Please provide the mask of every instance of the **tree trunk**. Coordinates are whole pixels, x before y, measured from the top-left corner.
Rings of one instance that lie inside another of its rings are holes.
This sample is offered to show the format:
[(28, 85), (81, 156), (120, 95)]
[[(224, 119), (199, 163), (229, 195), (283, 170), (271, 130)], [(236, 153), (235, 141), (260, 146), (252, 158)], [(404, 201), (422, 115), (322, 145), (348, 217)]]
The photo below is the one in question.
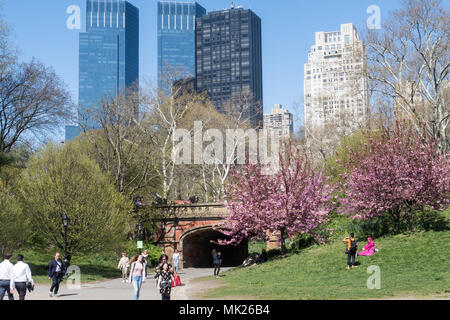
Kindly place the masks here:
[(414, 219), (412, 209), (409, 209), (408, 212), (409, 222), (410, 232), (413, 233), (414, 231), (414, 221), (413, 221)]
[(287, 250), (286, 251), (286, 246), (285, 242), (286, 236), (285, 230), (283, 227), (280, 231), (280, 237), (281, 253), (284, 254), (285, 254)]

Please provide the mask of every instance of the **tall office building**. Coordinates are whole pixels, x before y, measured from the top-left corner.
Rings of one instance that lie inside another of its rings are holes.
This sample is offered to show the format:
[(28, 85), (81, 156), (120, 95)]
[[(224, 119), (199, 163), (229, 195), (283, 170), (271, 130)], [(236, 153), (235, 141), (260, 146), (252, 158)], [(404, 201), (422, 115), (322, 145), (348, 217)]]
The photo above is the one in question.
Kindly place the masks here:
[[(79, 101), (78, 113), (82, 118), (87, 110), (96, 108), (103, 97), (115, 95), (137, 83), (139, 76), (139, 10), (127, 1), (123, 0), (87, 0), (86, 13), (86, 32), (80, 33), (79, 44)], [(81, 133), (81, 128), (76, 126), (66, 126), (66, 140), (71, 140)], [(92, 128), (98, 127), (93, 120), (88, 118), (87, 127)]]
[(195, 26), (196, 20), (206, 14), (206, 9), (197, 3), (193, 2), (158, 1), (157, 6), (158, 18), (157, 16), (158, 60), (158, 83), (160, 88), (165, 88), (171, 84), (172, 80), (177, 80), (195, 75)]
[(261, 19), (250, 10), (233, 7), (219, 11), (211, 12), (197, 20), (196, 29), (196, 78), (198, 91), (207, 91), (217, 110), (221, 112), (227, 112), (226, 108), (227, 104), (233, 108), (242, 107), (242, 103), (250, 108), (245, 108), (244, 117), (250, 121), (253, 127), (261, 128), (263, 124), (263, 98), (262, 75), (261, 28)]
[(289, 137), (293, 132), (293, 115), (287, 110), (282, 108), (281, 104), (275, 104), (270, 114), (264, 114), (264, 128), (270, 132), (274, 132), (275, 136), (282, 137)]
[(366, 65), (365, 49), (363, 43), (358, 37), (357, 30), (351, 22), (340, 26), (340, 31), (324, 32), (315, 32), (315, 43), (311, 48), (308, 57), (308, 61), (304, 66), (304, 109), (306, 130), (321, 127), (327, 123), (345, 115), (352, 120), (355, 125), (363, 120), (368, 111), (368, 83), (362, 72)]

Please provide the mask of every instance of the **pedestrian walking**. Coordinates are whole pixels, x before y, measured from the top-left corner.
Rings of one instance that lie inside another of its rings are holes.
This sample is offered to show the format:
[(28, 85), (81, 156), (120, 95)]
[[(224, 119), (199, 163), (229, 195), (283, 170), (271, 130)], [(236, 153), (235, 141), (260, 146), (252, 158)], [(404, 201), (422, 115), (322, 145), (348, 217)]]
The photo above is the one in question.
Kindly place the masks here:
[(172, 259), (175, 271), (176, 272), (178, 273), (178, 267), (180, 259), (180, 255), (177, 249), (175, 249), (175, 251), (172, 257)]
[(129, 282), (132, 283), (134, 290), (134, 298), (135, 300), (139, 300), (140, 292), (142, 284), (143, 283), (145, 282), (146, 276), (146, 266), (144, 262), (142, 254), (140, 254), (137, 258), (137, 260), (132, 263), (130, 271)]
[(215, 275), (217, 279), (219, 276), (220, 268), (222, 261), (221, 257), (221, 253), (216, 251), (214, 248), (212, 251), (212, 256), (214, 268), (214, 277)]
[(128, 278), (128, 269), (130, 265), (130, 261), (125, 252), (124, 251), (118, 265), (118, 269), (122, 271), (122, 283), (123, 283), (127, 282)]
[(181, 284), (181, 279), (180, 277), (174, 268), (169, 264), (169, 273), (173, 276), (172, 287), (180, 286)]
[(50, 288), (49, 295), (50, 297), (58, 295), (60, 283), (61, 283), (66, 272), (65, 266), (63, 262), (60, 258), (60, 253), (56, 251), (55, 258), (50, 262), (49, 267), (48, 280), (52, 280), (52, 284)]
[(34, 288), (34, 283), (29, 265), (24, 262), (24, 256), (20, 254), (17, 257), (17, 263), (13, 266), (12, 270), (14, 275), (14, 279), (15, 287), (19, 295), (19, 300), (25, 300), (26, 293), (28, 288)]
[(348, 270), (351, 268), (356, 268), (355, 262), (355, 258), (357, 249), (357, 242), (355, 238), (354, 237), (354, 233), (351, 233), (349, 237), (344, 238), (343, 241), (346, 245), (345, 253), (347, 254), (347, 265), (346, 269)]
[(160, 273), (162, 270), (163, 265), (166, 263), (168, 263), (168, 257), (167, 255), (163, 253), (160, 257), (159, 259), (159, 263), (156, 268), (155, 270), (155, 274), (154, 278), (156, 279), (156, 284), (158, 287), (158, 284)]
[(174, 279), (173, 275), (170, 271), (169, 269), (169, 265), (166, 263), (164, 263), (158, 279), (158, 283), (157, 287), (161, 294), (162, 298), (162, 300), (170, 300), (171, 288), (172, 281), (175, 282)]
[(139, 254), (132, 256), (130, 262), (129, 261), (130, 266), (133, 262), (137, 261), (137, 260), (139, 256)]
[(146, 266), (146, 269), (145, 272), (147, 276), (148, 272), (147, 274), (148, 258), (148, 251), (146, 250), (144, 250), (142, 254), (143, 256), (143, 260)]
[(13, 265), (10, 261), (12, 254), (6, 253), (4, 256), (4, 261), (0, 263), (0, 300), (3, 300), (5, 293), (6, 292), (8, 296), (9, 300), (14, 300), (14, 296), (13, 295), (15, 286), (14, 279), (13, 269)]

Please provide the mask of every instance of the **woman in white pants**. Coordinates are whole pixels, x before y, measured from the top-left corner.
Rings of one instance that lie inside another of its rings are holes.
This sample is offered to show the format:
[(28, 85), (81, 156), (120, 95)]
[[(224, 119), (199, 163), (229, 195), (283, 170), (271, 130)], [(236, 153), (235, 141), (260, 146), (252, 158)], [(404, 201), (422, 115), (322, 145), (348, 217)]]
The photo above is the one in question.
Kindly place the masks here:
[(122, 281), (123, 283), (127, 282), (128, 273), (129, 263), (129, 259), (126, 254), (124, 251), (118, 265), (118, 269), (122, 271)]

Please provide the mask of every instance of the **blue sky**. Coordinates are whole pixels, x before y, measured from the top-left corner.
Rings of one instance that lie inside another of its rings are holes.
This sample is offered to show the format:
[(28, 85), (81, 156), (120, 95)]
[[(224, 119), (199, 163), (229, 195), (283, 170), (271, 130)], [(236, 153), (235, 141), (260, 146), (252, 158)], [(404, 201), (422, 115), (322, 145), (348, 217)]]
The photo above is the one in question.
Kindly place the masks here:
[[(388, 0), (271, 0), (242, 0), (233, 2), (254, 11), (262, 20), (263, 75), (264, 113), (270, 112), (275, 103), (279, 103), (295, 114), (296, 118), (302, 119), (301, 101), (303, 100), (303, 69), (310, 47), (314, 44), (315, 31), (331, 31), (338, 30), (341, 23), (353, 22), (359, 30), (363, 30), (370, 15), (367, 11), (368, 6), (377, 5), (381, 11), (381, 19), (400, 6), (400, 1)], [(22, 60), (27, 61), (34, 57), (53, 67), (67, 85), (76, 103), (78, 96), (78, 35), (80, 30), (69, 30), (66, 26), (66, 21), (70, 15), (65, 12), (70, 5), (77, 5), (81, 8), (82, 18), (81, 31), (84, 31), (85, 17), (85, 0), (0, 0), (3, 18), (12, 29), (15, 45), (19, 48)], [(156, 0), (128, 0), (140, 9), (140, 78), (156, 82), (157, 59)], [(214, 0), (200, 0), (199, 2), (208, 12), (230, 7), (232, 1)]]

